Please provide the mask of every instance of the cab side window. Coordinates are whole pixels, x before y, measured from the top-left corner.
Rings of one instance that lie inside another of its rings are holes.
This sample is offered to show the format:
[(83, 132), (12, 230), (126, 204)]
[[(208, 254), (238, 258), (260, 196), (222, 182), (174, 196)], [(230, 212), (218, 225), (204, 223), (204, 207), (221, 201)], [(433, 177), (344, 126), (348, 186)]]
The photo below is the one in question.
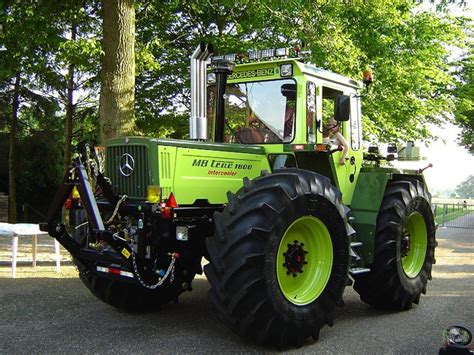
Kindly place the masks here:
[(353, 150), (359, 150), (360, 148), (362, 139), (361, 134), (361, 120), (360, 101), (360, 97), (352, 97), (353, 102), (351, 104), (351, 145)]
[[(329, 139), (330, 131), (330, 127), (332, 127), (336, 124), (331, 123), (334, 119), (334, 112), (336, 96), (343, 95), (343, 92), (329, 87), (323, 86), (322, 89), (322, 130), (324, 141), (325, 143)], [(342, 127), (342, 125), (339, 125), (339, 133), (344, 134)]]
[(316, 85), (312, 82), (308, 82), (306, 90), (306, 116), (307, 138), (307, 143), (316, 143)]

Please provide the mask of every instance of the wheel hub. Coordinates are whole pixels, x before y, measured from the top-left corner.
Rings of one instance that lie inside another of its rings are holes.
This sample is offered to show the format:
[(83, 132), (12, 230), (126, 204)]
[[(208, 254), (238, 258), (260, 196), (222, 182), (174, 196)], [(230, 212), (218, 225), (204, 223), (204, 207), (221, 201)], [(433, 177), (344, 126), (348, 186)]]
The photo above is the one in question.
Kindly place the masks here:
[(404, 232), (401, 239), (401, 256), (403, 257), (407, 256), (410, 250), (410, 234), (406, 231), (404, 231)]
[(283, 253), (284, 259), (285, 261), (283, 265), (287, 270), (287, 275), (291, 274), (295, 277), (297, 277), (299, 273), (303, 273), (303, 266), (308, 263), (305, 259), (305, 257), (308, 252), (304, 250), (304, 243), (300, 243), (296, 239), (293, 244), (287, 244), (287, 251)]
[(423, 215), (418, 212), (414, 212), (409, 215), (405, 224), (403, 233), (401, 236), (400, 250), (401, 260), (401, 265), (407, 277), (414, 278), (418, 275), (424, 266), (428, 245), (428, 240), (427, 227)]

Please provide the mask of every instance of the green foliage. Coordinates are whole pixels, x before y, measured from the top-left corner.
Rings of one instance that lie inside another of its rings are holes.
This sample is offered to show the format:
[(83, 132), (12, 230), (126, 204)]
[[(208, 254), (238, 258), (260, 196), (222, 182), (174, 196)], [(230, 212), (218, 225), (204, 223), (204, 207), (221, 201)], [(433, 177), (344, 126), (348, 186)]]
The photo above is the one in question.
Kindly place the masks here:
[[(452, 71), (453, 65), (449, 50), (464, 45), (466, 24), (465, 20), (450, 17), (444, 12), (422, 12), (414, 1), (406, 0), (385, 1), (381, 0), (340, 2), (336, 1), (292, 0), (263, 2), (250, 0), (231, 1), (201, 0), (192, 2), (172, 0), (139, 7), (137, 14), (138, 47), (147, 47), (160, 65), (158, 69), (141, 70), (137, 79), (137, 117), (138, 121), (159, 120), (181, 109), (180, 114), (189, 107), (189, 82), (188, 59), (192, 51), (200, 40), (211, 42), (218, 53), (241, 52), (253, 48), (299, 44), (313, 51), (311, 61), (317, 65), (354, 78), (359, 78), (363, 69), (373, 67), (375, 80), (371, 93), (364, 101), (364, 131), (366, 136), (385, 141), (431, 138), (427, 124), (440, 124), (451, 119), (459, 100), (452, 92), (460, 84)], [(446, 3), (439, 2), (439, 9), (444, 11)]]
[(51, 198), (58, 185), (58, 180), (64, 172), (62, 162), (62, 146), (56, 143), (61, 139), (60, 134), (56, 131), (45, 130), (40, 132), (35, 132), (28, 136), (20, 139), (18, 143), (18, 159), (17, 167), (18, 171), (17, 190), (18, 202), (20, 206), (26, 204), (33, 207), (29, 214), (29, 221), (43, 221), (49, 206)]
[(455, 116), (456, 122), (462, 129), (459, 139), (459, 143), (468, 149), (474, 155), (474, 43), (471, 43), (470, 51), (467, 54), (461, 61), (460, 69), (458, 73), (460, 82), (455, 91), (456, 99), (457, 97)]
[[(85, 7), (83, 1), (72, 0), (62, 4), (51, 0), (4, 1), (0, 18), (1, 27), (0, 36), (0, 130), (6, 132), (10, 131), (15, 76), (20, 75), (19, 102), (16, 136), (18, 153), (14, 166), (17, 173), (17, 197), (20, 204), (27, 203), (45, 212), (49, 202), (44, 196), (52, 196), (51, 191), (56, 188), (63, 171), (61, 165), (64, 136), (64, 109), (67, 98), (68, 67), (73, 64), (77, 67), (77, 74), (74, 89), (84, 91), (85, 99), (76, 100), (77, 124), (77, 133), (81, 133), (81, 127), (88, 131), (95, 129), (97, 109), (93, 97), (97, 87), (95, 78), (99, 69), (100, 44), (97, 38), (97, 21), (93, 22), (94, 2), (90, 0)], [(71, 26), (74, 22), (81, 31), (76, 41), (71, 40)], [(88, 136), (88, 132), (81, 135)]]
[(474, 199), (474, 175), (470, 175), (467, 179), (459, 184), (456, 188), (456, 192), (459, 197), (462, 198)]

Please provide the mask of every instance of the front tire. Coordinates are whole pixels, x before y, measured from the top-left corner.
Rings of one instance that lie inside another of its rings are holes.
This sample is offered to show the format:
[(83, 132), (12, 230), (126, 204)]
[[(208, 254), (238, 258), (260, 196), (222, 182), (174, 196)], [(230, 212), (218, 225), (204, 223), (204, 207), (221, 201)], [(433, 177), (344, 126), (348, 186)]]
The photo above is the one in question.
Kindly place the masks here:
[(397, 310), (410, 309), (413, 303), (417, 304), (422, 293), (426, 293), (427, 280), (431, 278), (431, 269), (434, 262), (435, 236), (435, 225), (430, 203), (430, 196), (424, 184), (417, 180), (407, 180), (391, 182), (387, 187), (377, 220), (375, 242), (375, 250), (373, 263), (369, 266), (371, 273), (356, 276), (354, 287), (363, 301), (378, 308)]
[(206, 275), (212, 287), (209, 296), (221, 319), (239, 334), (261, 343), (269, 343), (281, 346), (290, 345), (301, 345), (308, 336), (318, 339), (320, 328), (326, 324), (332, 325), (335, 305), (341, 298), (347, 279), (349, 256), (349, 234), (352, 230), (347, 223), (347, 209), (342, 205), (340, 193), (326, 177), (303, 170), (283, 169), (251, 181), (245, 179), (244, 186), (235, 194), (229, 194), (229, 203), (224, 211), (215, 215), (216, 236), (206, 240), (211, 262), (205, 268)]

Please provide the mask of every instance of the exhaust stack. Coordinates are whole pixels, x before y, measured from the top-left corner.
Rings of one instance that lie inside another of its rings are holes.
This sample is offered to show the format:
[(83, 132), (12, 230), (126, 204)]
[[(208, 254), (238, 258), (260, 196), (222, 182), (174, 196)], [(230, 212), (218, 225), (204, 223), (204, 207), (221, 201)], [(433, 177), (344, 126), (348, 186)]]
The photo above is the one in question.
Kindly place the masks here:
[(189, 133), (190, 139), (197, 140), (207, 140), (207, 121), (206, 117), (207, 103), (207, 69), (206, 71), (207, 65), (210, 61), (210, 58), (213, 53), (213, 49), (212, 45), (201, 42), (190, 57), (191, 65), (191, 112), (189, 124)]

